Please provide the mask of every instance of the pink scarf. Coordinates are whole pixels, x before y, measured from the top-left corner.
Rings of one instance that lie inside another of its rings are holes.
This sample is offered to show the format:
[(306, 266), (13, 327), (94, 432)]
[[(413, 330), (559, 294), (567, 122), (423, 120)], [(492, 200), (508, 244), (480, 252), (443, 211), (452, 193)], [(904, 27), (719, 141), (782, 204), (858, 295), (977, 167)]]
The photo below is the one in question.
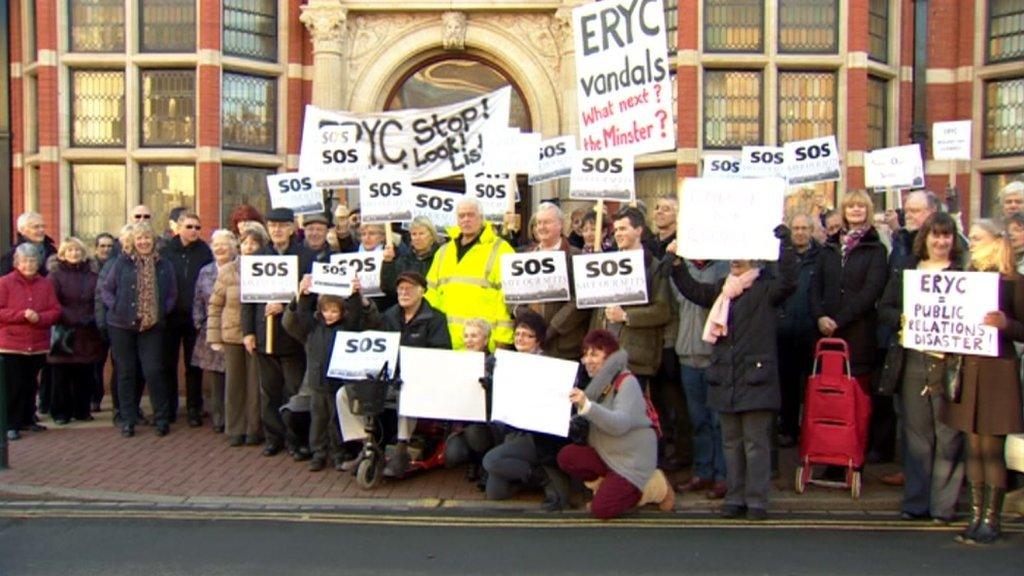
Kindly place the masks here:
[(728, 332), (727, 327), (731, 300), (739, 296), (752, 285), (762, 271), (758, 268), (753, 268), (738, 276), (730, 274), (726, 279), (721, 292), (710, 310), (701, 338), (706, 342), (713, 344), (717, 342), (718, 338), (726, 336)]

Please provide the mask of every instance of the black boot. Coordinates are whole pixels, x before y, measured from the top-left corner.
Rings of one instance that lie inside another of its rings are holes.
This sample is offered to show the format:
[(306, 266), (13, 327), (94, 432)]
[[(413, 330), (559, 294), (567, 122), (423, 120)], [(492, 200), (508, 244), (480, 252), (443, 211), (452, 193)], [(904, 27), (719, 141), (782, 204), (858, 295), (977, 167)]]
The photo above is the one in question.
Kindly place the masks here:
[(968, 484), (968, 491), (970, 506), (971, 518), (969, 523), (965, 530), (956, 536), (954, 540), (960, 543), (967, 543), (974, 540), (977, 532), (983, 520), (984, 500), (984, 495), (983, 486), (974, 484)]
[(985, 485), (986, 499), (984, 517), (981, 524), (975, 534), (974, 542), (978, 544), (990, 544), (999, 538), (1001, 531), (1001, 517), (1005, 493), (1005, 488), (989, 486)]
[(543, 487), (545, 495), (545, 499), (541, 506), (543, 510), (552, 512), (561, 510), (568, 507), (569, 503), (569, 480), (567, 475), (563, 472), (552, 467), (544, 467), (548, 480)]
[(395, 446), (394, 452), (391, 457), (387, 461), (384, 470), (385, 477), (403, 478), (408, 469), (410, 461), (408, 450), (407, 442), (399, 441)]

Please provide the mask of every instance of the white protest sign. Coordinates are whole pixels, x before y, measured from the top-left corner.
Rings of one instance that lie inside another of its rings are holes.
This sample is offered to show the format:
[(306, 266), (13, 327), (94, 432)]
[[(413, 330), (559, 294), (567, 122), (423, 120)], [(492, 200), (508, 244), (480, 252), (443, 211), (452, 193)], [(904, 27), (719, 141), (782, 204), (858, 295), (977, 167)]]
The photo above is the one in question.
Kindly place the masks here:
[(578, 152), (575, 156), (570, 177), (569, 198), (575, 200), (596, 200), (631, 201), (635, 199), (634, 157), (630, 156), (623, 156), (612, 153)]
[(743, 146), (740, 165), (740, 176), (746, 178), (778, 177), (785, 178), (783, 147), (761, 146)]
[(271, 208), (290, 208), (295, 214), (324, 213), (324, 197), (322, 189), (316, 185), (312, 176), (300, 173), (285, 173), (266, 176), (270, 198)]
[(407, 173), (389, 170), (375, 170), (363, 174), (359, 181), (361, 218), (361, 223), (374, 223), (385, 224), (391, 222), (409, 222), (412, 218), (412, 185)]
[(376, 376), (387, 362), (389, 377), (394, 374), (398, 358), (401, 333), (374, 331), (354, 332), (338, 331), (335, 337), (327, 372), (328, 377), (342, 379), (361, 379), (370, 376)]
[(901, 188), (906, 187), (915, 188), (923, 185), (923, 165), (920, 147), (917, 143), (904, 146), (887, 148), (866, 152), (864, 161), (865, 185), (870, 188)]
[(368, 142), (358, 142), (358, 128), (354, 126), (342, 126), (335, 124), (329, 124), (320, 127), (317, 132), (318, 162), (306, 168), (314, 171), (314, 176), (319, 183), (350, 184), (357, 182), (361, 173), (368, 167), (369, 148)]
[(298, 255), (242, 255), (240, 259), (240, 293), (242, 303), (264, 303), (289, 302), (296, 296), (299, 280), (299, 266)]
[(542, 139), (541, 133), (521, 133), (517, 128), (508, 128), (505, 130), (486, 133), (484, 145), (488, 153), (484, 158), (482, 166), (483, 171), (495, 173), (506, 172), (512, 174), (532, 174), (537, 172), (539, 160), (536, 151)]
[(998, 356), (998, 329), (982, 325), (983, 318), (989, 312), (998, 310), (999, 274), (989, 272), (959, 272), (908, 270), (903, 272), (903, 313), (905, 317), (902, 339), (904, 348), (927, 351), (993, 356)]
[(933, 123), (932, 136), (932, 145), (934, 160), (971, 160), (971, 120), (963, 121), (939, 122)]
[(577, 307), (581, 309), (620, 305), (646, 304), (648, 299), (644, 250), (631, 250), (620, 252), (586, 254), (573, 256), (573, 275)]
[(784, 151), (784, 163), (787, 186), (793, 186), (838, 180), (841, 176), (839, 150), (834, 136), (816, 138), (786, 143), (783, 147)]
[(687, 258), (720, 260), (741, 259), (778, 260), (779, 241), (774, 237), (774, 230), (783, 220), (785, 182), (779, 178), (745, 179), (740, 183), (718, 179), (686, 178), (683, 183), (679, 199), (680, 207), (677, 224), (677, 243), (680, 255)]
[(484, 215), (487, 220), (493, 222), (501, 222), (505, 214), (510, 210), (509, 195), (515, 193), (514, 175), (507, 173), (499, 173), (467, 172), (465, 176), (466, 188), (466, 196), (478, 199), (484, 210)]
[(673, 96), (667, 48), (664, 8), (662, 0), (608, 0), (581, 5), (572, 11), (575, 52), (579, 132), (583, 151), (613, 150), (622, 154), (635, 155), (676, 149), (672, 106)]
[(463, 194), (432, 189), (413, 185), (412, 189), (413, 199), (412, 214), (413, 218), (424, 216), (430, 219), (436, 227), (446, 228), (457, 225), (456, 210), (456, 204), (465, 197)]
[(383, 253), (381, 249), (369, 252), (338, 253), (330, 255), (330, 263), (339, 267), (337, 273), (344, 276), (358, 275), (361, 287), (360, 293), (366, 297), (374, 297), (384, 295), (381, 285), (381, 272), (383, 261)]
[(578, 363), (539, 355), (515, 352), (499, 349), (495, 353), (495, 368), (493, 378), (491, 420), (505, 423), (520, 429), (545, 433), (563, 437), (568, 435), (571, 406), (568, 395), (573, 387), (578, 369)]
[(706, 154), (703, 159), (703, 178), (730, 178), (728, 179), (740, 178), (741, 160), (733, 156), (720, 154)]
[(309, 105), (305, 110), (299, 164), (301, 173), (320, 174), (325, 166), (321, 155), (320, 130), (331, 125), (355, 129), (355, 143), (366, 147), (366, 169), (390, 167), (409, 173), (412, 181), (432, 180), (453, 176), (469, 169), (479, 168), (485, 154), (484, 133), (507, 129), (512, 87), (507, 86), (490, 93), (455, 104), (427, 109), (412, 109), (386, 112), (358, 113), (325, 110)]
[(427, 349), (401, 346), (400, 354), (402, 384), (399, 402), (399, 412), (400, 416), (458, 421), (487, 422), (486, 405), (486, 392), (479, 382), (485, 374), (485, 354), (480, 352), (457, 351), (438, 349)]
[(354, 277), (347, 268), (331, 263), (313, 262), (312, 267), (310, 292), (320, 294), (329, 294), (344, 297), (351, 296), (353, 289), (352, 281)]
[(502, 290), (506, 304), (511, 304), (568, 301), (570, 297), (568, 271), (565, 252), (557, 251), (538, 251), (504, 255), (501, 259)]
[(537, 172), (529, 176), (528, 183), (533, 185), (570, 176), (573, 159), (576, 151), (575, 138), (571, 136), (561, 136), (556, 138), (542, 141), (536, 151), (538, 158), (538, 165)]

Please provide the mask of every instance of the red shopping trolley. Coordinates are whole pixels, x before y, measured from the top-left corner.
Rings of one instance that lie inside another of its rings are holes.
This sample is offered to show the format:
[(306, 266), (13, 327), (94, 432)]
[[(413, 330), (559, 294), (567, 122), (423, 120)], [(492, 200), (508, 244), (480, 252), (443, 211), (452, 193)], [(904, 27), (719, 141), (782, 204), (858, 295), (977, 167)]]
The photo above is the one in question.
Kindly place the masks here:
[[(800, 446), (800, 464), (796, 469), (795, 491), (802, 494), (809, 484), (848, 489), (854, 499), (859, 498), (861, 486), (861, 471), (867, 444), (872, 401), (851, 373), (848, 343), (841, 339), (826, 338), (818, 341), (815, 350), (814, 366), (806, 387)], [(814, 478), (814, 466), (840, 466), (846, 468), (845, 482)]]

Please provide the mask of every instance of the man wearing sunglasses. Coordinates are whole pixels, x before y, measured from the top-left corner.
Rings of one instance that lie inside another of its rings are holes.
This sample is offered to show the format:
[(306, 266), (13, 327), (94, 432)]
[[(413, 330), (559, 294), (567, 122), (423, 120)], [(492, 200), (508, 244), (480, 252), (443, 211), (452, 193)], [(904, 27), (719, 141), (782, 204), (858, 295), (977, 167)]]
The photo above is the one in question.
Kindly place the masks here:
[(168, 260), (174, 268), (178, 291), (176, 306), (167, 317), (166, 338), (166, 376), (170, 398), (171, 417), (172, 423), (177, 413), (178, 403), (178, 380), (179, 350), (184, 346), (186, 397), (189, 426), (197, 427), (202, 425), (202, 370), (190, 363), (198, 334), (192, 320), (192, 307), (199, 270), (213, 260), (212, 249), (200, 238), (201, 224), (198, 214), (184, 211), (177, 221), (178, 234), (167, 241), (166, 245), (160, 252), (161, 257)]

